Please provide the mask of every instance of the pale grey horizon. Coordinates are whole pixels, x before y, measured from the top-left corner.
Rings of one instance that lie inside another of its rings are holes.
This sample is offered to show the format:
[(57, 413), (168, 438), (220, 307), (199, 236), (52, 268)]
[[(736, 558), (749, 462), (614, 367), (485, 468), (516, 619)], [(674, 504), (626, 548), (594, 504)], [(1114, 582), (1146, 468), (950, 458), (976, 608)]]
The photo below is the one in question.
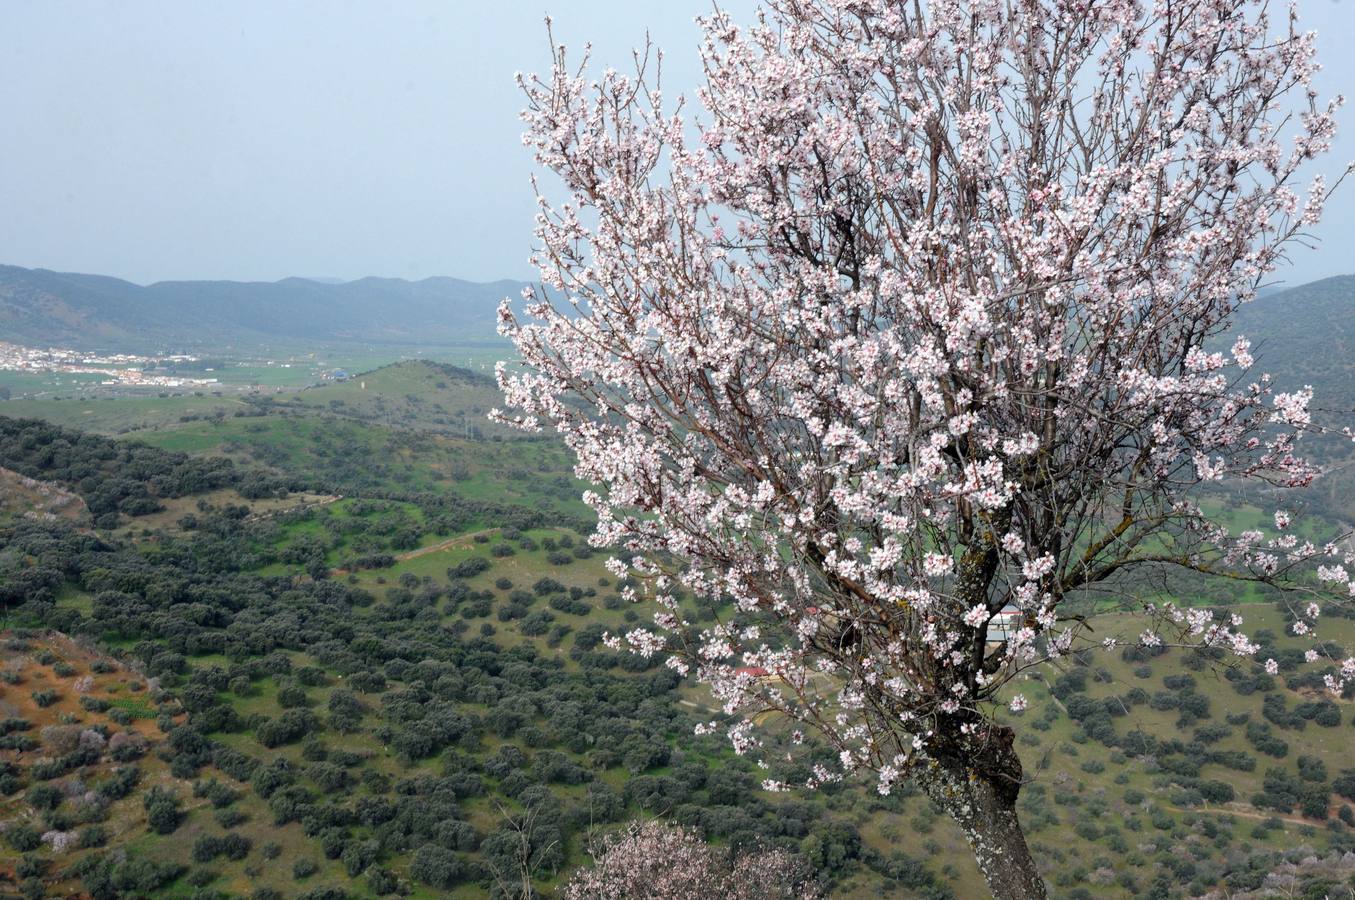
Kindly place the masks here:
[[(531, 278), (532, 160), (521, 144), (514, 71), (544, 69), (549, 61), (542, 17), (550, 9), (558, 38), (575, 47), (591, 40), (598, 65), (624, 66), (647, 33), (665, 52), (665, 93), (690, 92), (700, 79), (695, 16), (710, 11), (709, 0), (513, 0), (496, 4), (407, 0), (398, 3), (245, 0), (229, 4), (156, 0), (10, 2), (0, 4), (0, 116), (9, 127), (0, 154), (0, 263), (116, 276), (140, 283), (182, 279), (274, 280), (290, 276), (335, 278), (452, 276), (477, 281)], [(1355, 235), (1355, 182), (1338, 192), (1317, 232), (1319, 250), (1295, 249), (1292, 266), (1278, 278), (1289, 285), (1355, 271), (1347, 249)], [(1355, 54), (1341, 52), (1341, 27), (1355, 25), (1351, 0), (1299, 0), (1304, 26), (1317, 29), (1324, 95), (1355, 86)], [(1334, 153), (1322, 168), (1335, 175), (1355, 153), (1355, 108), (1346, 108)], [(734, 0), (723, 5), (746, 22), (755, 0)]]

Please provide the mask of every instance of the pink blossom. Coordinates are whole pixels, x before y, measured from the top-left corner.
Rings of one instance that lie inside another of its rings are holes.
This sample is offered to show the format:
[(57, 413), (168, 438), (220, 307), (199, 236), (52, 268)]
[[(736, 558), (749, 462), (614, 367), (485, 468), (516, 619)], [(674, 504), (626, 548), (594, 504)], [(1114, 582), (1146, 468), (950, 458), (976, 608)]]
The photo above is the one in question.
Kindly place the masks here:
[(927, 575), (934, 577), (944, 576), (950, 572), (952, 567), (952, 560), (947, 555), (936, 553), (928, 553), (924, 558), (924, 569)]
[(693, 831), (655, 821), (631, 823), (623, 832), (606, 838), (594, 849), (595, 865), (577, 870), (560, 889), (565, 900), (631, 900), (642, 897), (658, 900), (686, 900), (721, 897), (730, 900), (817, 900), (821, 895), (803, 861), (785, 850), (753, 850), (735, 854), (726, 849), (709, 846)]
[[(535, 262), (544, 287), (500, 311), (500, 330), (515, 342), (522, 365), (497, 369), (507, 408), (495, 417), (529, 429), (551, 424), (573, 452), (599, 525), (592, 543), (626, 552), (627, 600), (648, 600), (669, 614), (625, 637), (640, 654), (678, 653), (733, 719), (728, 735), (739, 752), (761, 752), (752, 721), (773, 710), (837, 750), (838, 767), (814, 760), (805, 787), (862, 771), (918, 779), (938, 792), (993, 868), (965, 791), (984, 791), (1021, 768), (993, 714), (1023, 669), (1100, 643), (1064, 604), (1132, 572), (1166, 567), (1293, 588), (1319, 563), (1331, 593), (1350, 596), (1347, 551), (1230, 532), (1198, 505), (1200, 486), (1225, 478), (1244, 486), (1306, 487), (1319, 473), (1299, 452), (1313, 424), (1310, 387), (1280, 391), (1239, 337), (1225, 355), (1213, 343), (1319, 214), (1329, 190), (1304, 168), (1331, 147), (1339, 101), (1317, 102), (1312, 37), (1270, 21), (1263, 0), (1181, 5), (1114, 0), (1096, 4), (769, 0), (766, 18), (740, 29), (723, 10), (702, 19), (705, 84), (690, 102), (667, 101), (643, 52), (635, 72), (593, 75), (558, 46), (548, 74), (524, 77), (526, 143), (555, 181), (539, 188)], [(1258, 649), (1234, 621), (1144, 601), (1143, 644), (1192, 643), (1251, 657)], [(689, 624), (676, 607), (677, 588), (736, 609), (741, 626)], [(981, 611), (1019, 609), (1019, 624), (999, 642), (978, 633)], [(1294, 95), (1309, 106), (1301, 118), (1263, 115)], [(777, 678), (748, 678), (749, 665), (776, 671)], [(805, 627), (807, 607), (833, 611)]]

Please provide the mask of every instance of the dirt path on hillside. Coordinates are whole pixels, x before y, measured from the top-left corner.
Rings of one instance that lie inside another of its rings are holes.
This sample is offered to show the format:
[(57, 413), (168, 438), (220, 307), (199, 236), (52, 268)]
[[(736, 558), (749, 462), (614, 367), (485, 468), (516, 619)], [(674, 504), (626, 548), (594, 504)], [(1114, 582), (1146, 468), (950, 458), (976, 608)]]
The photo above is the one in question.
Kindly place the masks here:
[(1053, 687), (1046, 678), (1043, 672), (1038, 672), (1033, 676), (1049, 691), (1049, 697), (1061, 712), (1066, 716), (1068, 712), (1066, 707), (1063, 703), (1053, 692)]
[(495, 533), (500, 529), (492, 528), (463, 535), (434, 544), (401, 553), (395, 555), (395, 559), (400, 562), (406, 561), (426, 555), (460, 547), (473, 542), (475, 537)]
[(723, 711), (719, 709), (703, 705), (687, 699), (680, 699), (676, 702), (681, 705), (696, 709), (709, 714), (719, 714)]
[[(438, 542), (434, 544), (395, 554), (393, 558), (397, 563), (414, 559), (426, 555), (466, 546), (472, 543), (477, 536), (486, 536), (499, 532), (499, 528), (491, 528), (461, 535)], [(349, 574), (349, 570), (342, 568), (335, 568), (331, 570), (331, 575), (344, 575)]]
[(1228, 814), (1253, 820), (1262, 821), (1273, 818), (1295, 825), (1307, 825), (1316, 827), (1320, 824), (1319, 820), (1288, 816), (1257, 811), (1253, 808), (1244, 810), (1228, 806), (1210, 806), (1206, 805), (1190, 808), (1184, 808), (1167, 804), (1159, 804), (1162, 809), (1180, 813), (1197, 812), (1210, 812)]

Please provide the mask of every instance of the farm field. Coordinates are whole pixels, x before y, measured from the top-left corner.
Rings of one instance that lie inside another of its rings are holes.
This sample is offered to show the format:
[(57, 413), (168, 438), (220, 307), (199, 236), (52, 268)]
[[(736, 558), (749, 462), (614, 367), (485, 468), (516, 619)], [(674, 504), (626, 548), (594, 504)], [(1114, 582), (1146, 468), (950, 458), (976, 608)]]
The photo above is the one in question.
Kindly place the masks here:
[(331, 382), (337, 374), (368, 372), (404, 362), (434, 361), (435, 366), (453, 365), (484, 378), (492, 378), (495, 364), (511, 356), (511, 346), (497, 338), (468, 338), (462, 342), (428, 346), (392, 347), (316, 346), (311, 344), (254, 348), (227, 347), (197, 351), (204, 360), (181, 372), (184, 377), (216, 379), (216, 384), (164, 387), (103, 384), (109, 377), (98, 373), (28, 371), (0, 368), (0, 389), (7, 389), (16, 406), (6, 408), (6, 416), (26, 415), (22, 402), (45, 404), (55, 401), (136, 400), (175, 399), (217, 393), (229, 396), (253, 393), (285, 393)]

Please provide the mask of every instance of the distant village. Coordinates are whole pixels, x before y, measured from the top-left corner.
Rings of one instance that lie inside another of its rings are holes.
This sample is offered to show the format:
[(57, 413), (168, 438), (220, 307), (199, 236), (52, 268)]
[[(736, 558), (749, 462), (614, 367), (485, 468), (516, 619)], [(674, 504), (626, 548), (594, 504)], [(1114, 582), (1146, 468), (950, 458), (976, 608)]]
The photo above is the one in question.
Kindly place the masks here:
[(176, 354), (159, 357), (148, 357), (129, 354), (114, 354), (92, 355), (86, 352), (61, 348), (34, 348), (0, 341), (0, 370), (18, 371), (36, 373), (54, 373), (99, 375), (106, 376), (100, 384), (121, 386), (182, 387), (217, 384), (217, 378), (191, 378), (176, 374), (155, 374), (152, 370), (178, 364), (198, 362), (198, 358), (190, 355)]

